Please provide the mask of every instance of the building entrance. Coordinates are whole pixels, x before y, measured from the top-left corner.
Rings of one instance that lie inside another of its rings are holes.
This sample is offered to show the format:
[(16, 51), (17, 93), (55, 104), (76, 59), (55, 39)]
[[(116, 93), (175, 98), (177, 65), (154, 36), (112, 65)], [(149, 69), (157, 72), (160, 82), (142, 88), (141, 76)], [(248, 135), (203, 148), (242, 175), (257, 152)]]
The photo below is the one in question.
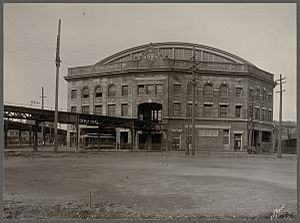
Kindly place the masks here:
[(158, 103), (150, 102), (152, 103), (143, 103), (138, 105), (138, 119), (148, 121), (155, 121), (160, 122), (162, 119), (162, 105)]
[(240, 134), (234, 134), (234, 149), (235, 151), (239, 151), (242, 150), (242, 135)]
[[(152, 102), (148, 103), (143, 103), (138, 105), (138, 119), (145, 121), (157, 122), (161, 122), (162, 120), (162, 105), (158, 103)], [(161, 144), (161, 140), (162, 136), (160, 132), (144, 132), (143, 130), (143, 132), (139, 134), (139, 149), (142, 150), (160, 150), (162, 145)]]
[(120, 149), (130, 149), (129, 147), (128, 136), (128, 132), (120, 132)]

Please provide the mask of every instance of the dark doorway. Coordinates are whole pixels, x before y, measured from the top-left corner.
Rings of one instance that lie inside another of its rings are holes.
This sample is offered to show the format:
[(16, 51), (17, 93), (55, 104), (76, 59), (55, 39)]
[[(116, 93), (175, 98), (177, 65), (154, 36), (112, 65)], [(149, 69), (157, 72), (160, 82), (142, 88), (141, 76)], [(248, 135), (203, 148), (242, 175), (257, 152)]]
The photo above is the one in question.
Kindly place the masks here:
[(240, 134), (234, 134), (234, 149), (235, 151), (239, 151), (242, 150), (242, 135)]
[(161, 121), (162, 119), (162, 105), (158, 103), (150, 102), (152, 103), (143, 103), (138, 105), (138, 119), (148, 121)]
[(152, 136), (152, 150), (161, 150), (161, 133), (153, 133)]
[(143, 133), (144, 134), (139, 134), (139, 138), (138, 136), (139, 140), (139, 149), (142, 150), (146, 150), (146, 145), (147, 135)]
[(253, 133), (253, 144), (252, 145), (256, 147), (259, 146), (259, 131), (258, 130), (254, 130)]
[(123, 149), (128, 149), (128, 132), (120, 132), (120, 148)]

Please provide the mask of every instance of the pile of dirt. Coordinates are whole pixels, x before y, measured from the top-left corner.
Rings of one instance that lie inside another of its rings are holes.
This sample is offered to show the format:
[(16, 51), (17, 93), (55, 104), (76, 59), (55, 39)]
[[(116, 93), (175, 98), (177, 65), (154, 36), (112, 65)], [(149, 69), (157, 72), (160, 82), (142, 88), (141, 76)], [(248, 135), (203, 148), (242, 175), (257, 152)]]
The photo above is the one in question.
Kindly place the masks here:
[[(21, 219), (25, 220), (34, 219), (103, 219), (157, 219), (164, 220), (186, 219), (194, 220), (197, 219), (208, 219), (206, 220), (220, 219), (235, 220), (233, 219), (255, 220), (270, 219), (273, 213), (272, 212), (259, 214), (255, 216), (243, 215), (203, 215), (191, 212), (187, 210), (177, 211), (170, 213), (162, 211), (158, 212), (151, 212), (139, 210), (136, 210), (131, 206), (107, 201), (94, 203), (90, 208), (87, 203), (78, 204), (71, 202), (67, 202), (63, 204), (55, 204), (49, 205), (39, 204), (41, 205), (33, 204), (25, 204), (15, 201), (11, 201), (9, 202), (5, 202), (3, 216), (4, 219)], [(284, 211), (275, 219), (296, 219), (296, 214), (289, 211)]]
[(88, 155), (84, 153), (80, 152), (55, 152), (57, 153), (51, 152), (44, 152), (40, 151), (36, 152), (28, 151), (5, 151), (4, 154), (4, 158), (23, 158), (27, 159), (44, 158), (88, 158)]
[(64, 204), (43, 205), (43, 204), (38, 205), (36, 204), (23, 204), (19, 202), (7, 202), (4, 206), (4, 219), (113, 219), (128, 218), (132, 219), (135, 218), (139, 218), (138, 213), (132, 210), (133, 209), (129, 206), (109, 202), (107, 201), (103, 202), (98, 202), (89, 207), (87, 203), (80, 204), (76, 204), (72, 202), (68, 202)]

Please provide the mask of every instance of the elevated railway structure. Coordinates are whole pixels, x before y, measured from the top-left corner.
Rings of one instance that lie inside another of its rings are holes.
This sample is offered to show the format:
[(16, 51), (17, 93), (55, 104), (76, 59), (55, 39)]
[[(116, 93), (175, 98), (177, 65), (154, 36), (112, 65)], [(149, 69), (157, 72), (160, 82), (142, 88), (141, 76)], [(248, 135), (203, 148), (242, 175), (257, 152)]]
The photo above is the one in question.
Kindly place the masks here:
[[(22, 132), (28, 132), (27, 139), (25, 140), (25, 144), (29, 143), (29, 146), (31, 146), (33, 137), (32, 136), (32, 132), (34, 132), (36, 127), (35, 124), (31, 123), (25, 123), (17, 121), (12, 121), (8, 119), (9, 120), (4, 120), (4, 136), (5, 138), (4, 143), (5, 147), (7, 147), (10, 140), (10, 138), (8, 135), (8, 130), (15, 130), (19, 131), (19, 136), (17, 137), (13, 137), (13, 142), (16, 138), (21, 147), (22, 141)], [(45, 136), (46, 134), (50, 134), (50, 136), (52, 131), (53, 133), (53, 127), (49, 126), (46, 123), (46, 126), (43, 126), (45, 128), (43, 130), (41, 126), (38, 126), (37, 132), (39, 132), (43, 133), (43, 142), (45, 142)], [(65, 136), (67, 131), (63, 129), (58, 129), (58, 135), (61, 136)]]
[[(76, 132), (76, 149), (80, 148), (79, 147), (79, 142), (80, 134), (79, 125), (94, 126), (98, 126), (98, 136), (100, 140), (100, 133), (101, 129), (108, 128), (123, 128), (131, 130), (132, 135), (136, 135), (139, 130), (146, 132), (157, 131), (165, 132), (165, 125), (161, 122), (155, 122), (142, 120), (131, 118), (118, 117), (98, 115), (93, 114), (75, 113), (64, 111), (58, 111), (58, 122), (62, 124), (71, 124), (75, 126)], [(8, 127), (13, 125), (11, 121), (10, 125), (8, 121), (19, 119), (24, 120), (33, 120), (35, 124), (31, 127), (34, 133), (34, 140), (33, 147), (34, 151), (37, 151), (37, 134), (40, 129), (40, 124), (44, 122), (54, 122), (55, 110), (43, 109), (11, 105), (4, 105), (4, 116), (6, 123), (4, 127), (5, 137), (7, 136)], [(133, 136), (131, 142), (132, 148), (136, 148), (136, 143)], [(28, 126), (24, 125), (23, 126), (21, 122), (18, 127), (21, 129), (27, 129)], [(15, 127), (17, 127), (15, 123)]]

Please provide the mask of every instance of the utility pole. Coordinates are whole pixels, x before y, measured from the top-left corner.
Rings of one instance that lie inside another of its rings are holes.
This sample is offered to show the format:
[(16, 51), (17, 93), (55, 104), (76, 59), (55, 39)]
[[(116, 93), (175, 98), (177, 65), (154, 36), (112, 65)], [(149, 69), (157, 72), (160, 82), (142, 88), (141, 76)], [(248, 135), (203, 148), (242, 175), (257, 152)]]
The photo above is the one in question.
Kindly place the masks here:
[(195, 47), (193, 47), (193, 54), (192, 61), (193, 59), (192, 72), (192, 88), (193, 92), (192, 103), (192, 149), (191, 153), (194, 157), (195, 155), (195, 149), (196, 151), (195, 145), (196, 147), (195, 138), (195, 93), (196, 87), (195, 72), (197, 64), (196, 63)]
[(186, 100), (187, 104), (186, 108), (187, 118), (187, 132), (186, 147), (185, 155), (189, 155), (190, 151), (189, 152), (190, 138), (190, 126), (189, 121), (190, 117), (189, 112), (189, 106), (188, 101), (189, 99), (188, 94), (189, 82), (187, 85), (187, 95)]
[(252, 137), (253, 131), (253, 121), (254, 105), (254, 99), (252, 95), (250, 98), (251, 102), (250, 100), (249, 111), (250, 124), (249, 131), (249, 139), (248, 146), (251, 147), (252, 147), (252, 141), (253, 135)]
[(282, 76), (280, 73), (280, 79), (276, 80), (277, 83), (279, 81), (280, 90), (275, 92), (280, 94), (280, 98), (279, 113), (279, 138), (277, 154), (277, 158), (281, 158), (281, 147), (282, 131), (282, 93), (286, 90), (282, 90), (282, 84), (283, 84), (287, 83), (282, 81), (286, 79), (287, 78), (282, 78)]
[(59, 19), (58, 33), (57, 38), (56, 56), (55, 63), (56, 61), (56, 78), (55, 95), (55, 111), (54, 128), (54, 152), (57, 152), (58, 148), (58, 143), (57, 139), (58, 139), (57, 135), (57, 131), (58, 113), (58, 93), (59, 75), (59, 69), (61, 60), (60, 59), (60, 33), (61, 23), (61, 19)]
[[(45, 96), (44, 95), (44, 89), (42, 85), (42, 95), (40, 97), (42, 100), (42, 110), (44, 110), (44, 98), (48, 98)], [(43, 143), (42, 143), (44, 147), (45, 143), (45, 135), (44, 126), (44, 122), (40, 124), (42, 124), (42, 131)]]

